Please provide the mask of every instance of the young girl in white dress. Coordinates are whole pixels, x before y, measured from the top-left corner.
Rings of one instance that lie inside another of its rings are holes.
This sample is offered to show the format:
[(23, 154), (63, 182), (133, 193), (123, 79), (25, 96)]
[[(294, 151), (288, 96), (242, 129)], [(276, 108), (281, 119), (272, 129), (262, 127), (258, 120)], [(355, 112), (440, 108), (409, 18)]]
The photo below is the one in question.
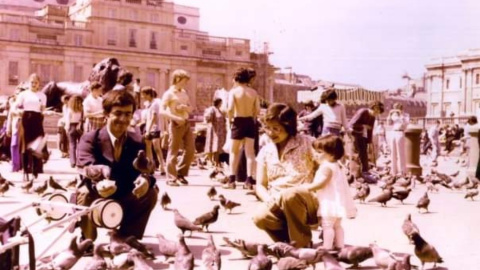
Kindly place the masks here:
[(354, 218), (356, 215), (356, 210), (346, 177), (338, 162), (343, 156), (345, 152), (342, 139), (336, 135), (331, 134), (320, 137), (312, 144), (317, 153), (317, 159), (320, 164), (313, 181), (307, 189), (316, 192), (319, 202), (318, 214), (320, 218), (323, 231), (323, 247), (329, 250), (342, 248), (344, 245), (344, 231), (341, 223), (343, 218)]

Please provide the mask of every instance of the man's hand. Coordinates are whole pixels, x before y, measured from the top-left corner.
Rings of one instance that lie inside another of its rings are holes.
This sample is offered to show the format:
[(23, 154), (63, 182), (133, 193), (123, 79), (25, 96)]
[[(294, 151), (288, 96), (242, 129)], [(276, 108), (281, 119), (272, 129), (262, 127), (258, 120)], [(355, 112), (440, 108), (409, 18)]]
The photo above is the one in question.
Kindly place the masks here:
[(149, 180), (144, 177), (144, 176), (141, 175), (134, 181), (135, 187), (132, 192), (137, 198), (141, 198), (142, 197), (148, 192), (149, 186)]
[(85, 176), (93, 181), (99, 181), (103, 179), (110, 179), (111, 168), (109, 166), (105, 165), (89, 165), (84, 168), (84, 174)]
[(117, 188), (115, 181), (104, 179), (96, 184), (96, 187), (98, 192), (100, 196), (104, 198), (108, 197), (112, 195), (116, 192)]

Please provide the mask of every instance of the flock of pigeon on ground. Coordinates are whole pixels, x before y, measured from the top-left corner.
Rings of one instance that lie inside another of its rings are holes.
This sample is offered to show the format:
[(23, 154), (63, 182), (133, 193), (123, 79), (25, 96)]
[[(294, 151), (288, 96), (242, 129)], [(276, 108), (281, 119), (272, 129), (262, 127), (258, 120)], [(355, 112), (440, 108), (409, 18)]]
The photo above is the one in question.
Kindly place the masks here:
[[(152, 251), (133, 237), (124, 239), (117, 236), (115, 230), (109, 231), (110, 243), (93, 244), (89, 239), (81, 241), (73, 237), (68, 248), (63, 251), (39, 260), (37, 269), (71, 269), (91, 246), (94, 246), (93, 255), (84, 269), (88, 270), (105, 269), (153, 269), (147, 261), (155, 259), (155, 254), (164, 255), (166, 263), (173, 263), (175, 269), (182, 270), (193, 269), (199, 265), (194, 265), (194, 257), (184, 239), (194, 232), (201, 231), (209, 232), (209, 226), (218, 220), (220, 206), (230, 213), (241, 204), (228, 199), (224, 195), (218, 194), (213, 184), (206, 194), (210, 200), (218, 200), (221, 205), (215, 205), (212, 210), (199, 216), (192, 221), (181, 214), (177, 209), (173, 209), (175, 225), (181, 232), (175, 240), (165, 238), (162, 234), (157, 234), (158, 242), (158, 250)], [(231, 239), (224, 237), (224, 245), (235, 248), (246, 258), (250, 259), (248, 270), (272, 269), (274, 264), (279, 270), (315, 268), (317, 263), (323, 263), (325, 269), (330, 270), (345, 269), (340, 262), (356, 268), (364, 261), (372, 258), (377, 266), (382, 269), (405, 270), (413, 268), (408, 254), (399, 255), (373, 243), (368, 246), (346, 246), (339, 250), (325, 250), (320, 246), (316, 248), (297, 248), (289, 243), (278, 242), (272, 244), (258, 243), (240, 239)], [(403, 202), (417, 184), (425, 185), (428, 189), (415, 205), (419, 212), (428, 212), (430, 201), (427, 193), (439, 191), (438, 185), (448, 189), (466, 189), (465, 198), (474, 200), (478, 193), (478, 180), (469, 178), (454, 180), (458, 172), (448, 175), (432, 169), (431, 174), (422, 177), (413, 175), (403, 176), (391, 175), (387, 165), (383, 170), (373, 167), (371, 171), (379, 180), (378, 185), (383, 192), (370, 197), (370, 187), (358, 173), (358, 164), (353, 160), (348, 162), (345, 167), (349, 184), (355, 189), (354, 199), (362, 203), (378, 203), (385, 207), (392, 198)], [(434, 247), (421, 236), (420, 230), (408, 214), (401, 227), (408, 240), (414, 245), (414, 253), (421, 262), (423, 270), (425, 263), (443, 263), (442, 259)], [(49, 180), (35, 186), (32, 180), (22, 183), (20, 187), (26, 193), (34, 192), (41, 196), (47, 192), (54, 193), (76, 188), (79, 184), (76, 178), (62, 186), (50, 176)], [(215, 244), (213, 237), (209, 233), (207, 245), (202, 252), (200, 269), (221, 269), (222, 254)], [(217, 168), (209, 172), (211, 180), (222, 182), (229, 173)], [(14, 184), (0, 175), (0, 195), (5, 194)], [(163, 210), (171, 210), (167, 207), (173, 201), (165, 191), (160, 197), (159, 202)], [(149, 167), (148, 162), (139, 162), (144, 167)], [(255, 195), (255, 191), (248, 191), (247, 194)]]

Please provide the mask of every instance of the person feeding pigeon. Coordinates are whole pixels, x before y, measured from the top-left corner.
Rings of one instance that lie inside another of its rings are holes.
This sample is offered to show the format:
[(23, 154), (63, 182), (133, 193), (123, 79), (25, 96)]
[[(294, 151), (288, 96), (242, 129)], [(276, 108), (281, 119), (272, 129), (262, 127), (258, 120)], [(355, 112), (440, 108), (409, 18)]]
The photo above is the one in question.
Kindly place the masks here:
[[(89, 206), (96, 198), (106, 198), (116, 200), (123, 208), (123, 218), (118, 231), (120, 237), (134, 236), (138, 239), (142, 238), (151, 212), (157, 201), (157, 192), (155, 179), (151, 174), (154, 168), (151, 162), (147, 160), (144, 154), (145, 146), (140, 135), (135, 133), (126, 132), (135, 109), (135, 99), (130, 93), (124, 90), (108, 92), (105, 96), (102, 104), (107, 122), (103, 128), (92, 131), (83, 135), (78, 147), (77, 166), (85, 171), (84, 185), (77, 192), (77, 204), (85, 206)], [(83, 238), (96, 239), (96, 227), (88, 216), (84, 216), (80, 223)], [(112, 181), (115, 185), (101, 185), (106, 181)]]

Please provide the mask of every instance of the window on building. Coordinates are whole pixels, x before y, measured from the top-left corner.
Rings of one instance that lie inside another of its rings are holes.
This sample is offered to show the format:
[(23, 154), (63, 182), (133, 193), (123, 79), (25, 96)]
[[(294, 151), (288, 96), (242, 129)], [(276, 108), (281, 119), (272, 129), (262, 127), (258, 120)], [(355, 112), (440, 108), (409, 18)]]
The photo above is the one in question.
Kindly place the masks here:
[(73, 75), (73, 81), (77, 82), (81, 82), (85, 80), (85, 79), (83, 75), (83, 67), (78, 65), (76, 65), (74, 66)]
[(135, 29), (129, 29), (129, 47), (136, 47), (136, 40), (137, 30)]
[(480, 74), (476, 74), (475, 80), (475, 84), (480, 84)]
[(116, 10), (114, 9), (109, 9), (107, 12), (107, 16), (110, 18), (116, 18)]
[(150, 49), (157, 49), (157, 33), (152, 31), (151, 33), (150, 40)]
[(16, 61), (10, 61), (9, 64), (8, 69), (9, 67), (8, 80), (8, 84), (11, 85), (18, 85), (19, 83), (19, 79), (18, 70), (19, 72), (18, 66), (18, 62)]
[(108, 27), (107, 30), (107, 45), (110, 45), (115, 46), (116, 44), (116, 28), (114, 27)]
[(446, 89), (449, 89), (450, 84), (450, 80), (448, 78), (446, 81)]
[(10, 39), (13, 40), (19, 40), (20, 38), (20, 30), (18, 29), (10, 29)]
[(74, 37), (74, 45), (77, 46), (83, 46), (83, 36), (79, 34), (75, 34)]
[(242, 56), (243, 52), (241, 51), (236, 51), (235, 55), (236, 53), (236, 56)]
[(138, 11), (133, 9), (132, 11), (131, 9), (130, 15), (130, 19), (136, 21), (138, 20)]
[(158, 73), (154, 70), (147, 70), (146, 77), (146, 81), (147, 85), (152, 87), (155, 88), (156, 88), (156, 73)]
[(181, 45), (180, 48), (182, 51), (187, 51), (188, 50), (188, 46), (186, 45)]
[(159, 21), (159, 14), (157, 13), (152, 13), (150, 17), (150, 21), (153, 23), (158, 23)]

